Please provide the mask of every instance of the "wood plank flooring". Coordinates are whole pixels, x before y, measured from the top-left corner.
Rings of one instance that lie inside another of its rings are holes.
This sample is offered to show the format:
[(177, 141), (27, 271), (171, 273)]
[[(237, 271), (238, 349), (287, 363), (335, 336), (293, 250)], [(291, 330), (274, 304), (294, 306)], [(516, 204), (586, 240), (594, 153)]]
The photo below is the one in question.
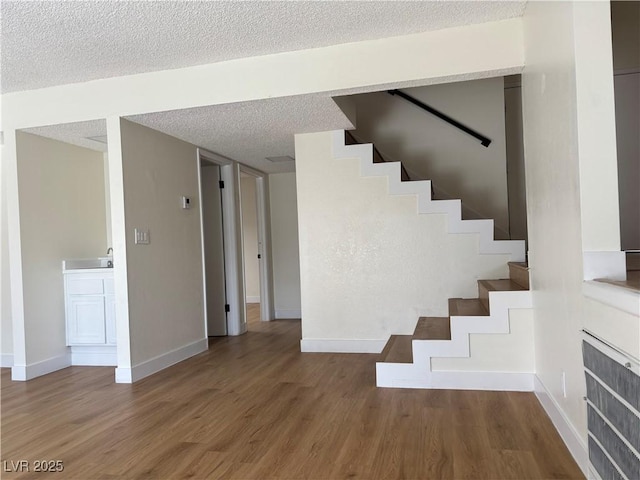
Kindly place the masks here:
[(252, 321), (245, 336), (210, 339), (210, 350), (133, 385), (115, 384), (113, 367), (73, 367), (27, 382), (11, 382), (8, 368), (1, 371), (1, 444), (3, 461), (63, 460), (64, 473), (4, 472), (1, 478), (115, 479), (235, 478), (240, 479), (329, 479), (352, 478), (381, 479), (549, 479), (584, 478), (533, 394), (466, 391), (381, 389), (375, 388), (375, 363), (379, 355), (299, 353), (300, 321), (290, 320), (269, 322)]

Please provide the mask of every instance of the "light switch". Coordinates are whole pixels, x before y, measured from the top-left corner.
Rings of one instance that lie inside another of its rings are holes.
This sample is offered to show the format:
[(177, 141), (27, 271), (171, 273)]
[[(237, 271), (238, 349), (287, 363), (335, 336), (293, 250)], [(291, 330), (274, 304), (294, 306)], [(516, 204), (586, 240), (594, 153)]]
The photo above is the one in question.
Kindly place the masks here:
[(182, 196), (181, 198), (182, 208), (185, 209), (190, 209), (191, 205), (191, 200), (190, 198), (186, 196)]
[(150, 233), (148, 229), (144, 230), (143, 229), (135, 228), (135, 244), (139, 244), (146, 245), (150, 243)]

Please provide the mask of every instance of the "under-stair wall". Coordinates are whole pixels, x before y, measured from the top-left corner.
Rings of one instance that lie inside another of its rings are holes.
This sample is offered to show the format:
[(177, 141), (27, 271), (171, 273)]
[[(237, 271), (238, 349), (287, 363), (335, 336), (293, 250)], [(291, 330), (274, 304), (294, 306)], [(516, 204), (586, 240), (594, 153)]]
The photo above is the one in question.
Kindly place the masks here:
[[(302, 351), (380, 352), (391, 334), (411, 334), (419, 316), (447, 316), (447, 298), (477, 296), (477, 280), (483, 278), (504, 278), (508, 277), (507, 262), (523, 260), (524, 248), (519, 253), (509, 250), (515, 242), (492, 242), (492, 221), (460, 223), (459, 201), (441, 202), (436, 208), (430, 200), (430, 182), (400, 182), (400, 164), (372, 164), (370, 145), (344, 146), (343, 131), (296, 135), (296, 160), (301, 272), (302, 334)], [(449, 213), (418, 214), (419, 211), (441, 211)], [(479, 231), (484, 233), (453, 233)]]

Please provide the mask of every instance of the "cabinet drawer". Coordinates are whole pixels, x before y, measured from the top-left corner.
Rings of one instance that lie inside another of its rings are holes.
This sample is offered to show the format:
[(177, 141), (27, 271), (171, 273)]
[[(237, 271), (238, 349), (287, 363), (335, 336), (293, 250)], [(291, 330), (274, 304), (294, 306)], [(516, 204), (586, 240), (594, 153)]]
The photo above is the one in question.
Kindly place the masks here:
[(79, 279), (67, 278), (67, 294), (77, 294), (81, 295), (100, 294), (104, 294), (103, 285), (103, 279)]

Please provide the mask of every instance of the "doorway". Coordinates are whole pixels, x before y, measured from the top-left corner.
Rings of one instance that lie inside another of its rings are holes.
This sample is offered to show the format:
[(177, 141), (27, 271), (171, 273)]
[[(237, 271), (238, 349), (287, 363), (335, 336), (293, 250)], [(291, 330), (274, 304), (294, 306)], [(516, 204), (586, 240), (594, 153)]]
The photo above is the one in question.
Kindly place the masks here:
[(270, 219), (268, 205), (268, 179), (265, 174), (246, 166), (241, 166), (240, 172), (241, 223), (242, 229), (243, 274), (247, 323), (272, 320), (274, 316), (272, 300), (273, 296), (271, 275), (272, 267), (270, 246)]
[[(242, 235), (241, 194), (241, 170), (255, 178), (256, 186), (256, 210), (259, 250), (261, 256), (260, 279), (260, 319), (266, 321), (274, 318), (273, 306), (272, 263), (271, 259), (268, 178), (266, 174), (244, 166), (226, 157), (199, 148), (197, 152), (198, 171), (200, 176), (199, 206), (202, 229), (202, 263), (205, 328), (208, 336), (223, 335), (235, 336), (247, 332), (247, 322), (243, 242)], [(210, 228), (217, 239), (210, 244), (205, 237), (205, 230)], [(211, 260), (209, 276), (207, 270), (207, 259)], [(211, 308), (208, 304), (208, 292), (211, 292)], [(224, 307), (224, 316), (221, 316), (220, 307), (221, 303)], [(219, 221), (215, 219), (220, 209), (222, 213)], [(215, 228), (221, 228), (221, 241), (219, 232)], [(209, 315), (214, 317), (210, 322)]]
[(260, 310), (261, 298), (261, 284), (260, 271), (262, 259), (258, 230), (257, 205), (257, 178), (241, 170), (240, 184), (243, 252), (244, 262), (244, 275), (246, 316), (248, 328), (261, 320)]

